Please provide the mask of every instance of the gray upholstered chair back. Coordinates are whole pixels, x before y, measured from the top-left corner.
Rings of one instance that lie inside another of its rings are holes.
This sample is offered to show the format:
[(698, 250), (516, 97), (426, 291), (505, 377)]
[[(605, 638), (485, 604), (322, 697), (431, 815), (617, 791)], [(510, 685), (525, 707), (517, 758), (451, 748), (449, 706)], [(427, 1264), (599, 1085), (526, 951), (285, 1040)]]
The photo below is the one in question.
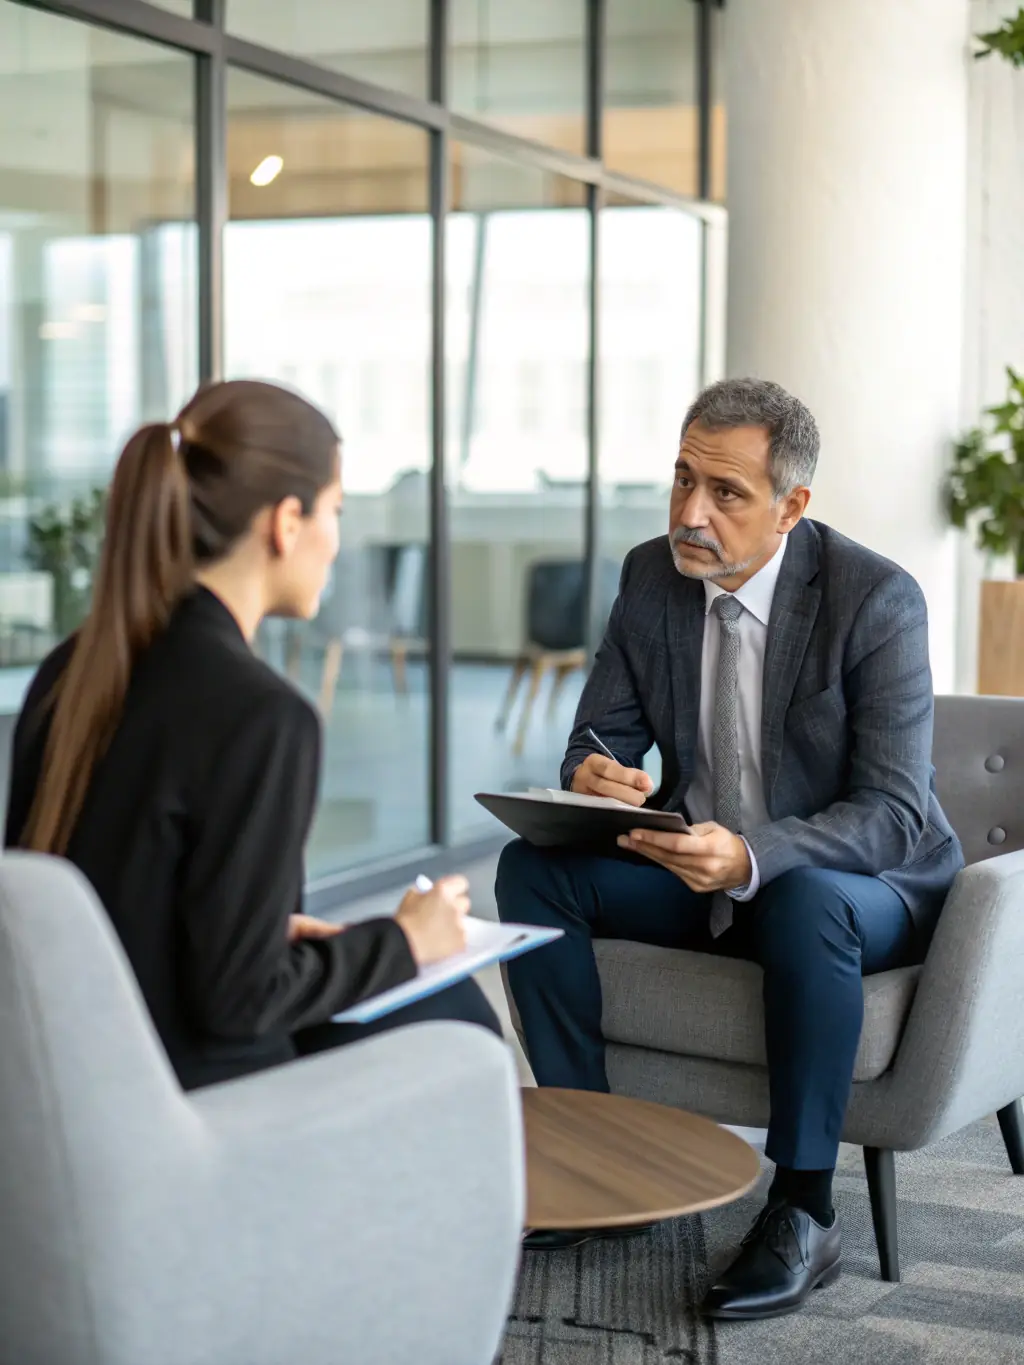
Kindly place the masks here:
[(940, 800), (961, 840), (968, 864), (1024, 848), (1024, 699), (995, 697), (937, 696), (933, 757)]
[[(10, 1255), (4, 1262), (0, 1317), (11, 1340), (31, 1339), (31, 1314), (40, 1314), (40, 1294), (59, 1306), (83, 1300), (90, 1258), (95, 1256), (128, 1284), (146, 1262), (153, 1230), (145, 1216), (148, 1189), (174, 1189), (181, 1159), (187, 1157), (191, 1127), (187, 1108), (112, 929), (84, 880), (66, 863), (33, 855), (9, 854), (0, 859), (0, 1223)], [(107, 1225), (112, 1208), (122, 1211), (124, 1236), (104, 1248), (78, 1246), (67, 1229)]]
[[(514, 1067), (502, 1044), (481, 1030), (441, 1024), (423, 1026), (185, 1095), (177, 1083), (110, 921), (83, 878), (68, 864), (34, 855), (0, 857), (0, 1358), (5, 1365), (359, 1365), (481, 1365), (495, 1357), (514, 1281), (523, 1218), (522, 1141)], [(389, 1313), (400, 1290), (402, 1312)]]

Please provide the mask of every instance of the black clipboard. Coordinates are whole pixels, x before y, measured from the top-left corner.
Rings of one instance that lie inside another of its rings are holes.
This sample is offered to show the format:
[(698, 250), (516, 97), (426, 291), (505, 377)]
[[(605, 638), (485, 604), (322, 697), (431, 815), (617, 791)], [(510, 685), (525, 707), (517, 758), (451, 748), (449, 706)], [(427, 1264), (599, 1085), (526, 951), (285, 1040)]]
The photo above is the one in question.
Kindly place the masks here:
[(690, 827), (682, 814), (639, 808), (626, 810), (612, 803), (590, 806), (567, 804), (527, 793), (484, 793), (475, 794), (475, 800), (503, 824), (524, 840), (538, 847), (587, 846), (614, 843), (618, 837), (636, 829), (649, 829), (675, 833), (688, 833)]

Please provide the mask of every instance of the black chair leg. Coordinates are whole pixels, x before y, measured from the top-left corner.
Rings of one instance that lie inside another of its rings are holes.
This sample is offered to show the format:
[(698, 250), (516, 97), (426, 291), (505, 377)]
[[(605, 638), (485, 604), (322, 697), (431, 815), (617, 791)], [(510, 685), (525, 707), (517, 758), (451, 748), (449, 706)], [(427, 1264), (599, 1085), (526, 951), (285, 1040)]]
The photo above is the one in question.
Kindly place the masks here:
[(1024, 1175), (1024, 1106), (1019, 1098), (999, 1111), (997, 1116), (1012, 1170), (1015, 1175)]
[(873, 1221), (882, 1278), (885, 1282), (898, 1283), (900, 1279), (898, 1237), (898, 1226), (894, 1153), (890, 1150), (864, 1147), (864, 1156)]

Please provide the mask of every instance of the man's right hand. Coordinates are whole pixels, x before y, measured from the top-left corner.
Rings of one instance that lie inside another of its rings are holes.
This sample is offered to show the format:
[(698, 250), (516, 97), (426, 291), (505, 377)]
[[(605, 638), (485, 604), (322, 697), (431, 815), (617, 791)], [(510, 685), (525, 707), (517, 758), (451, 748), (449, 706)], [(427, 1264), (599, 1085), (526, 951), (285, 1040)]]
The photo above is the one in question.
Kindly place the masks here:
[(413, 956), (418, 966), (427, 965), (464, 950), (466, 942), (464, 920), (470, 909), (469, 885), (465, 876), (450, 876), (440, 879), (426, 894), (411, 889), (403, 899), (395, 917), (406, 936)]
[(618, 800), (637, 807), (643, 806), (653, 789), (653, 782), (650, 776), (642, 770), (627, 768), (609, 758), (599, 754), (590, 754), (576, 770), (572, 777), (571, 790), (576, 793)]

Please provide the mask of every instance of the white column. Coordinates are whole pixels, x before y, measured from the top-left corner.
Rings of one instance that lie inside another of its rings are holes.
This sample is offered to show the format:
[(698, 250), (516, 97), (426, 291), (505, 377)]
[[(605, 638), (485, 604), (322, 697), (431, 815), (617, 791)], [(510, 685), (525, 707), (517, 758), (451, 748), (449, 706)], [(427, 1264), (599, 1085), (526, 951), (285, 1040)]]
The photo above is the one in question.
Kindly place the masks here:
[(728, 372), (774, 379), (801, 397), (818, 417), (823, 443), (810, 514), (905, 565), (928, 595), (936, 690), (953, 688), (957, 546), (941, 511), (941, 482), (951, 439), (959, 427), (965, 254), (968, 0), (736, 0), (726, 10), (727, 92), (729, 115), (729, 249)]
[[(1004, 400), (1006, 391), (1005, 365), (1024, 365), (1024, 86), (1020, 71), (994, 57), (971, 63), (969, 70), (969, 112), (966, 317), (963, 375), (963, 425), (976, 425), (982, 407)], [(975, 691), (977, 683), (980, 589), (983, 578), (1013, 578), (1016, 569), (1011, 558), (999, 562), (975, 550), (972, 538), (961, 539), (957, 657), (959, 691)], [(971, 0), (971, 27), (974, 32), (991, 31), (1017, 12), (1020, 0)]]

